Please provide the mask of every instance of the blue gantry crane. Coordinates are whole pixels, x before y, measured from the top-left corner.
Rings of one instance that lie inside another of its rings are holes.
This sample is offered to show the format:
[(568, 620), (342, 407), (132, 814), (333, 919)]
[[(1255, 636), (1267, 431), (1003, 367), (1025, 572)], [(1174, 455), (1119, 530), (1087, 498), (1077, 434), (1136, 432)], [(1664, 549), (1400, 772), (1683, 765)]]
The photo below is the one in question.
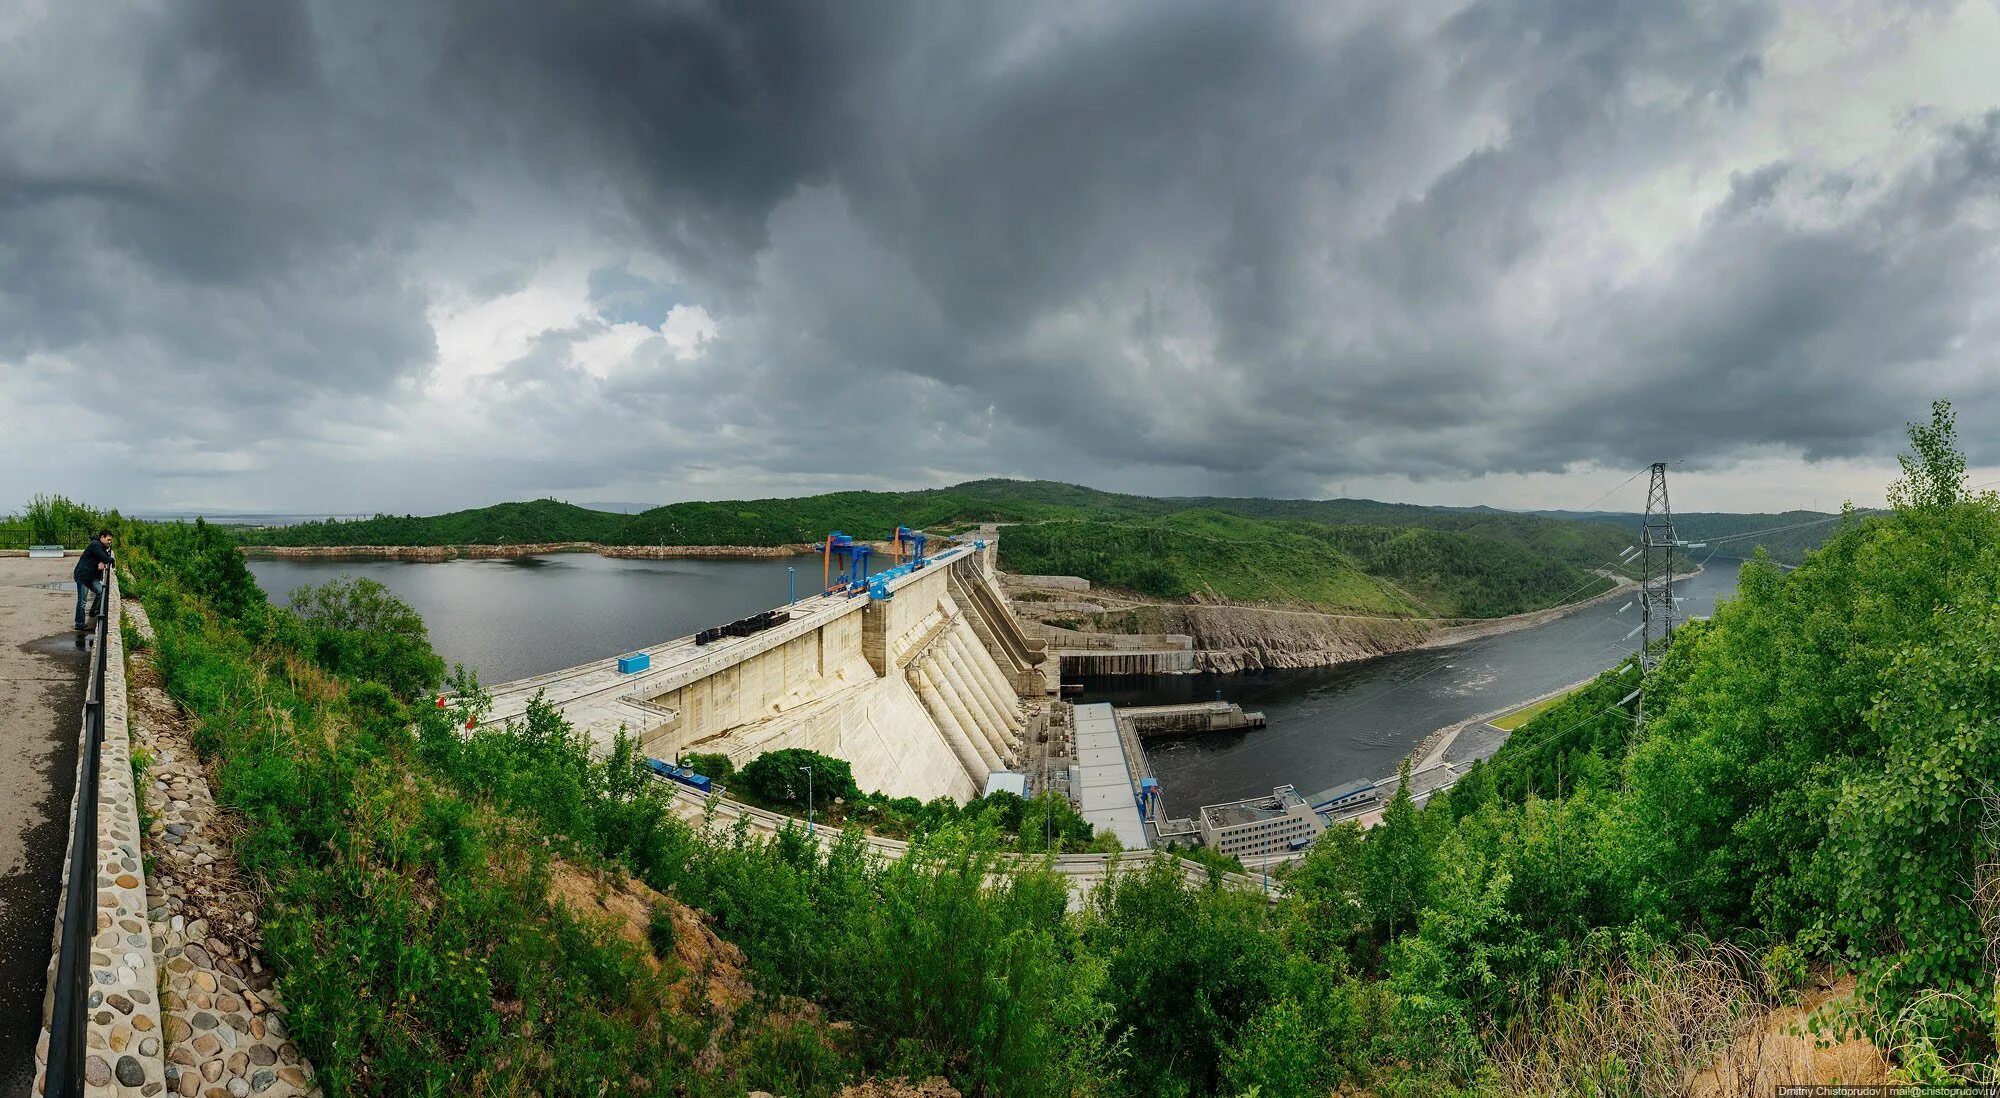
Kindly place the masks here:
[[(871, 577), (867, 572), (871, 549), (869, 545), (839, 531), (833, 531), (817, 549), (825, 555), (823, 590), (828, 594), (844, 593), (852, 597), (866, 592), (872, 600), (886, 600), (892, 597), (889, 587), (891, 581), (927, 567), (932, 561), (926, 554), (931, 535), (898, 524), (888, 542), (892, 565)], [(985, 541), (976, 541), (973, 547), (984, 550)], [(947, 544), (957, 543), (957, 539), (946, 537)]]
[(857, 594), (866, 588), (868, 561), (873, 549), (866, 543), (857, 541), (839, 530), (829, 534), (821, 549), (825, 558), (823, 564), (824, 592), (828, 594), (838, 593)]
[(925, 551), (928, 535), (921, 531), (916, 531), (904, 526), (898, 525), (892, 539), (892, 552), (898, 565), (905, 563), (904, 556), (906, 551), (910, 554), (908, 562), (914, 570), (923, 568), (926, 562)]

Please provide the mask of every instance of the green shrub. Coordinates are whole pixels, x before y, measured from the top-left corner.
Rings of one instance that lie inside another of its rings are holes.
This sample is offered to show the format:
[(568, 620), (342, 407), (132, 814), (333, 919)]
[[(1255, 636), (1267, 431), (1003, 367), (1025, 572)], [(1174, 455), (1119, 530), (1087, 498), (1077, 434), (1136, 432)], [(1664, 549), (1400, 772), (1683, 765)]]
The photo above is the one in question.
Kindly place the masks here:
[(670, 910), (664, 906), (654, 908), (651, 914), (648, 925), (648, 940), (655, 957), (663, 962), (671, 960), (675, 955), (675, 943), (676, 931)]
[(718, 783), (724, 783), (735, 774), (735, 766), (728, 755), (719, 753), (691, 753), (683, 756), (683, 764), (698, 773), (705, 776)]
[(375, 579), (342, 576), (316, 587), (302, 586), (290, 594), (290, 609), (308, 629), (318, 663), (335, 673), (382, 684), (404, 700), (429, 695), (445, 677), (445, 663), (432, 651), (422, 617)]
[(1760, 960), (1760, 971), (1765, 993), (1782, 1001), (1793, 1001), (1809, 979), (1809, 972), (1804, 954), (1791, 943), (1779, 943), (1764, 953)]
[(738, 775), (737, 787), (772, 805), (805, 807), (810, 799), (820, 805), (831, 805), (836, 798), (853, 800), (861, 794), (853, 778), (850, 764), (846, 761), (805, 749), (792, 748), (764, 753), (748, 763)]

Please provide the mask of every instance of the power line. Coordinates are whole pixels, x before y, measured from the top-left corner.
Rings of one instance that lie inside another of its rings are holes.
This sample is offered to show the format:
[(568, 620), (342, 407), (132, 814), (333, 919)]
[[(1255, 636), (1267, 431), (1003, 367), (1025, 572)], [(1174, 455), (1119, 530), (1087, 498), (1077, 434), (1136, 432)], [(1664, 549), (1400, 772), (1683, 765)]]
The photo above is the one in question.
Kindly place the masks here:
[(1839, 514), (1816, 520), (1753, 531), (1714, 537), (1690, 538), (1711, 545), (1715, 545), (1744, 540), (1774, 533), (1806, 528), (1841, 521), (1847, 515)]
[(1588, 504), (1574, 510), (1580, 513), (1586, 513), (1597, 504), (1642, 475), (1648, 472), (1648, 468), (1644, 467), (1635, 471), (1623, 481), (1602, 493)]

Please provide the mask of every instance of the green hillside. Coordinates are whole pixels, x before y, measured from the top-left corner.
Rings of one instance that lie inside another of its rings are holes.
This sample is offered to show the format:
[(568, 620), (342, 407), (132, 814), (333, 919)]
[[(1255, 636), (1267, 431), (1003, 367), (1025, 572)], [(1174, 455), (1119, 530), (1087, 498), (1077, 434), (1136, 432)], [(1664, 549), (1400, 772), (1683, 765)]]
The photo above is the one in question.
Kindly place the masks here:
[(1389, 580), (1443, 616), (1469, 618), (1498, 616), (1590, 597), (1611, 589), (1612, 581), (1591, 571), (1612, 565), (1622, 550), (1621, 537), (1575, 536), (1575, 545), (1556, 551), (1525, 545), (1483, 533), (1459, 532), (1430, 528), (1362, 525), (1329, 527), (1298, 524), (1308, 536), (1322, 539), (1351, 555), (1367, 573)]
[(508, 544), (619, 540), (627, 516), (590, 510), (552, 499), (506, 503), (434, 516), (400, 516), (378, 515), (367, 519), (308, 522), (284, 527), (245, 529), (238, 534), (247, 544), (305, 546)]
[(1114, 523), (1063, 520), (1009, 528), (1001, 542), (1003, 566), (1017, 572), (1085, 576), (1095, 582), (1159, 597), (1220, 596), (1235, 602), (1309, 606), (1325, 610), (1398, 615), (1422, 615), (1429, 611), (1363, 570), (1351, 556), (1324, 541), (1275, 525), (1210, 511), (1188, 511), (1150, 522)]
[[(1042, 501), (1035, 491), (1011, 492), (991, 486), (1022, 483), (1034, 488), (1040, 482), (976, 482), (960, 487), (896, 493), (840, 492), (807, 497), (677, 503), (630, 515), (594, 511), (551, 500), (511, 503), (429, 517), (377, 516), (371, 519), (306, 523), (246, 532), (245, 541), (253, 544), (315, 546), (492, 544), (502, 541), (593, 541), (610, 544), (775, 546), (819, 541), (833, 528), (872, 538), (886, 538), (896, 525), (954, 530), (981, 521), (1018, 522), (1082, 516), (1099, 512), (1087, 501), (1056, 503)], [(1139, 512), (1122, 504), (1100, 510), (1123, 516)], [(1111, 500), (1130, 500), (1138, 497), (1115, 497), (1079, 488), (1082, 493)]]
[(881, 539), (899, 524), (939, 531), (961, 530), (980, 523), (1009, 523), (1002, 541), (1002, 566), (1018, 572), (1068, 574), (1166, 599), (1211, 594), (1234, 600), (1360, 612), (1455, 617), (1504, 615), (1589, 596), (1609, 585), (1590, 573), (1613, 562), (1624, 546), (1621, 533), (1604, 524), (1352, 500), (1322, 501), (1215, 497), (1165, 499), (1110, 493), (1058, 482), (990, 479), (907, 493), (844, 492), (794, 498), (678, 503), (627, 516), (590, 510), (550, 500), (506, 504), (430, 517), (390, 516), (244, 531), (246, 544), (318, 546), (478, 544), (577, 541), (609, 544), (774, 546), (817, 542), (832, 530)]

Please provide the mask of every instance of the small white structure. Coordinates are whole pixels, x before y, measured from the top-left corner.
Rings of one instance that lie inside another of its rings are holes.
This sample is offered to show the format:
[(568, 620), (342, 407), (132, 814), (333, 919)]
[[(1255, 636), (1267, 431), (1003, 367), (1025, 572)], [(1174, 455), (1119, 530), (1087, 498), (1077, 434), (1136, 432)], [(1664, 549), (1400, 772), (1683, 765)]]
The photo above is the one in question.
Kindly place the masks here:
[(30, 545), (28, 552), (28, 557), (35, 558), (53, 559), (65, 556), (65, 548), (61, 545)]
[(1007, 771), (992, 771), (988, 776), (983, 794), (988, 796), (1001, 791), (1009, 792), (1026, 799), (1028, 795), (1028, 777), (1026, 773)]

